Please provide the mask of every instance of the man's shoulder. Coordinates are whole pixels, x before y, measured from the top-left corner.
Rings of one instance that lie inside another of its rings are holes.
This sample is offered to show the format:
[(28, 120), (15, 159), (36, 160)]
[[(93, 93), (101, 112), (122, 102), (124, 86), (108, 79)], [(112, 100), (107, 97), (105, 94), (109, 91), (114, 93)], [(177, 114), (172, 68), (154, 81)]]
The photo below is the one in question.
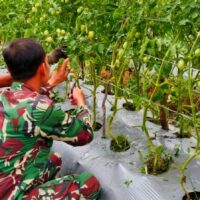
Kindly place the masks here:
[(35, 99), (33, 103), (33, 107), (34, 106), (38, 109), (47, 110), (48, 108), (53, 106), (53, 104), (54, 104), (52, 99), (50, 99), (47, 95), (39, 94), (39, 92)]

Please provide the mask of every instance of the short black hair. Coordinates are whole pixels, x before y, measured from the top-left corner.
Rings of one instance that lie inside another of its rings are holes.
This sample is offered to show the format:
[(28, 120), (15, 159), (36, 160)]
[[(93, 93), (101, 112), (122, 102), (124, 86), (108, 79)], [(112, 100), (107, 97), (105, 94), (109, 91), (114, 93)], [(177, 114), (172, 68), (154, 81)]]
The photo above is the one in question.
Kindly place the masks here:
[(38, 68), (41, 63), (44, 62), (45, 56), (45, 52), (41, 44), (35, 40), (34, 39), (24, 38), (14, 39), (3, 51), (3, 54), (4, 60), (14, 80), (26, 80), (32, 77), (36, 74)]

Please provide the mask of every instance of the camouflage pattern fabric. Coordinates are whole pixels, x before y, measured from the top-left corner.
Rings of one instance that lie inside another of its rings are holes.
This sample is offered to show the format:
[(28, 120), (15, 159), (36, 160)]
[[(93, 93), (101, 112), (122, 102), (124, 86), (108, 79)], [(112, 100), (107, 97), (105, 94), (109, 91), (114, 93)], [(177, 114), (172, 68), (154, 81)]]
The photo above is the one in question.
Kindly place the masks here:
[(91, 128), (91, 116), (86, 108), (78, 108), (75, 112), (70, 115), (64, 112), (58, 107), (53, 104), (52, 100), (45, 95), (42, 95), (37, 92), (32, 90), (28, 85), (15, 81), (10, 89), (4, 89), (0, 90), (0, 200), (17, 199), (23, 199), (30, 200), (43, 199), (48, 200), (57, 199), (55, 200), (64, 199), (72, 200), (83, 199), (96, 199), (100, 190), (100, 186), (98, 181), (94, 176), (89, 173), (83, 173), (78, 176), (68, 176), (54, 179), (61, 166), (61, 157), (56, 153), (50, 151), (54, 139), (63, 141), (74, 146), (79, 146), (89, 143), (93, 137), (93, 132)]

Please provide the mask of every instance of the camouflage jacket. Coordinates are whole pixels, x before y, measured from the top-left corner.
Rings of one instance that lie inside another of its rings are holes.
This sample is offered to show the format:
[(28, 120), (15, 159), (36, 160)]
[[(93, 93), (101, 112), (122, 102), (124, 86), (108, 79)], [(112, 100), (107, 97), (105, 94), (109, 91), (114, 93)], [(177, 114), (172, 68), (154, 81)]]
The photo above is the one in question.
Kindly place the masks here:
[(10, 89), (4, 89), (0, 90), (0, 199), (17, 199), (23, 193), (29, 189), (37, 185), (36, 181), (43, 167), (43, 163), (48, 160), (53, 140), (58, 140), (63, 141), (74, 146), (79, 146), (89, 143), (93, 137), (93, 132), (91, 128), (91, 117), (87, 109), (82, 108), (78, 108), (75, 112), (70, 115), (61, 110), (61, 108), (55, 105), (49, 97), (41, 94), (31, 89), (28, 85), (18, 82), (14, 82)]

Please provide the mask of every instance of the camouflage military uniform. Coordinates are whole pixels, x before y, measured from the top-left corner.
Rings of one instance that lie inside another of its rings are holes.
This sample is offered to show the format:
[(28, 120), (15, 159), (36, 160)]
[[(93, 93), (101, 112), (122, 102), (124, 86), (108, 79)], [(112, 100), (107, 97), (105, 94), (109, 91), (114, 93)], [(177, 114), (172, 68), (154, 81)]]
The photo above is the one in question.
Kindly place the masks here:
[(24, 199), (28, 200), (43, 199), (68, 199), (72, 200), (81, 199), (96, 199), (99, 193), (100, 187), (99, 183), (95, 177), (88, 173), (83, 173), (76, 177), (71, 175), (55, 179), (55, 175), (59, 171), (61, 164), (61, 159), (59, 155), (50, 151), (53, 140), (58, 140), (63, 141), (74, 146), (84, 145), (92, 140), (93, 134), (90, 124), (91, 120), (87, 109), (81, 108), (77, 109), (73, 114), (69, 115), (64, 112), (58, 107), (53, 104), (52, 100), (45, 95), (42, 95), (37, 92), (32, 90), (29, 86), (19, 82), (14, 82), (9, 90), (4, 88), (0, 92), (0, 200), (17, 199)]

